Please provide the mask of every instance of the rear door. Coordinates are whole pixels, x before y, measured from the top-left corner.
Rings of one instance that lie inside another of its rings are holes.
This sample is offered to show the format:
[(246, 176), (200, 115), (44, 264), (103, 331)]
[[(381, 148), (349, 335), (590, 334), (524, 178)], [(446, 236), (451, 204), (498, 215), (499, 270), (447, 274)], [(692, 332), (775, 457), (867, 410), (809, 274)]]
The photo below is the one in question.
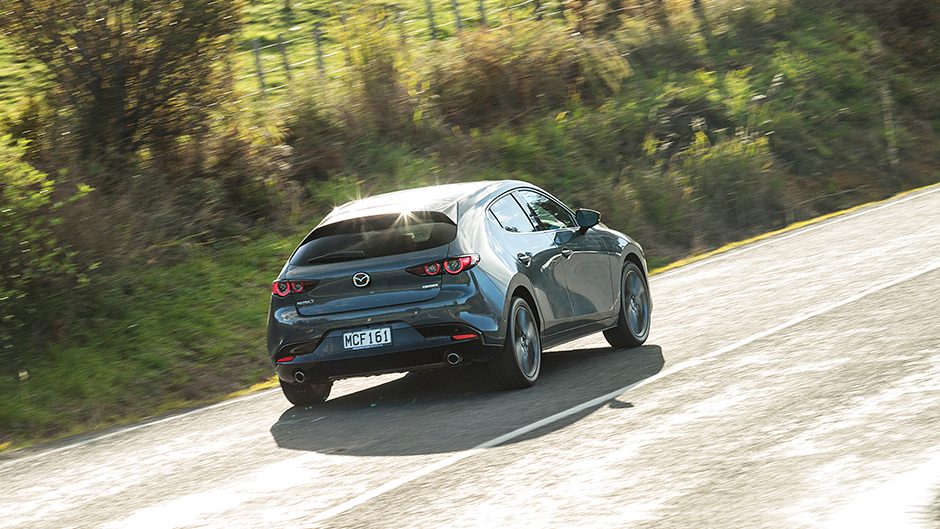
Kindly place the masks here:
[(404, 214), (379, 215), (338, 222), (314, 230), (301, 244), (290, 259), (286, 278), (291, 281), (304, 281), (304, 291), (292, 295), (298, 311), (302, 316), (315, 316), (426, 301), (435, 298), (441, 289), (441, 276), (422, 276), (411, 273), (407, 269), (446, 258), (449, 244), (456, 236), (456, 224), (441, 212), (411, 212)]
[(519, 196), (531, 210), (541, 231), (551, 235), (553, 245), (563, 255), (556, 272), (566, 286), (573, 316), (572, 327), (597, 319), (605, 318), (610, 315), (615, 297), (610, 282), (610, 252), (603, 237), (599, 235), (592, 228), (582, 234), (571, 211), (565, 206), (548, 196), (533, 190), (519, 191)]
[(534, 221), (512, 192), (503, 196), (490, 205), (487, 215), (497, 231), (495, 236), (502, 251), (507, 253), (507, 259), (511, 259), (515, 262), (517, 270), (528, 278), (534, 290), (534, 295), (545, 331), (549, 335), (559, 329), (573, 316), (563, 280), (556, 273), (556, 267), (562, 258), (559, 247), (553, 243), (553, 237), (548, 233), (538, 231)]

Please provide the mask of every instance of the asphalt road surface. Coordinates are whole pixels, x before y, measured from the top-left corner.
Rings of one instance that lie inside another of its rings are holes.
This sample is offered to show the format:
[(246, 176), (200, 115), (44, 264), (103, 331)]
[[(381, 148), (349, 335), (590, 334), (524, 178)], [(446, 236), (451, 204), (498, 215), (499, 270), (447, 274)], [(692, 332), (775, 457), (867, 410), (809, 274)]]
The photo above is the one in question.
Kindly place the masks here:
[(653, 331), (646, 347), (612, 351), (599, 334), (561, 347), (544, 357), (542, 379), (529, 391), (494, 391), (483, 369), (467, 368), (420, 375), (396, 375), (339, 382), (326, 405), (309, 409), (291, 408), (278, 391), (269, 391), (79, 441), (13, 455), (0, 462), (0, 527), (289, 527), (492, 528), (497, 527), (778, 528), (940, 528), (940, 186), (725, 254), (653, 278)]

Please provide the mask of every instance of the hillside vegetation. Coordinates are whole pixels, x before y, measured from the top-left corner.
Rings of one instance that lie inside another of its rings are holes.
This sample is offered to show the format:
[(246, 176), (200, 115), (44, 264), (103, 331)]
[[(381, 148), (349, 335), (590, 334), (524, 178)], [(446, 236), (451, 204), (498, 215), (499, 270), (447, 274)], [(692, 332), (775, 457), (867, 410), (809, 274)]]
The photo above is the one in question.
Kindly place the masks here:
[[(299, 237), (333, 206), (355, 197), (406, 187), (464, 180), (519, 178), (545, 187), (572, 205), (599, 209), (606, 223), (641, 240), (654, 266), (790, 223), (940, 180), (940, 8), (931, 0), (861, 0), (652, 1), (636, 7), (620, 0), (544, 2), (542, 13), (493, 1), (485, 27), (467, 0), (462, 31), (446, 25), (431, 40), (426, 19), (415, 18), (404, 39), (395, 12), (420, 13), (425, 2), (349, 4), (261, 0), (247, 4), (209, 0), (92, 3), (96, 9), (66, 0), (9, 1), (0, 11), (0, 217), (3, 282), (0, 286), (0, 445), (11, 446), (101, 427), (217, 398), (270, 376), (262, 338), (270, 283)], [(310, 37), (284, 44), (292, 78), (278, 68), (279, 46), (259, 52), (273, 92), (257, 93), (253, 48), (312, 31), (319, 21), (324, 32), (325, 72), (320, 73)], [(443, 25), (451, 2), (435, 1)]]

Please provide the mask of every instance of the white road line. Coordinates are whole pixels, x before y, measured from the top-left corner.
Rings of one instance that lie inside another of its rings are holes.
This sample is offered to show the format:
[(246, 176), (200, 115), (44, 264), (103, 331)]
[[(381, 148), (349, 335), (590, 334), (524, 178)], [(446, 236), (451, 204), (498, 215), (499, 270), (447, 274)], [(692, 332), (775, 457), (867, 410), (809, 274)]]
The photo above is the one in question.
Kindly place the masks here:
[[(653, 277), (652, 280), (670, 276), (681, 272), (695, 269), (706, 264), (787, 239), (822, 228), (829, 225), (910, 201), (940, 191), (940, 184), (933, 188), (871, 208), (863, 210), (814, 225), (798, 229), (790, 233), (724, 253), (709, 257), (698, 262), (689, 264)], [(0, 461), (0, 469), (15, 463), (23, 463), (58, 453), (137, 430), (183, 418), (195, 414), (215, 409), (270, 393), (272, 389), (220, 402), (206, 407), (194, 409), (184, 413), (167, 417), (153, 421), (118, 429), (108, 433), (78, 441), (74, 443), (46, 450), (21, 457), (15, 457), (7, 461)]]
[(857, 293), (840, 301), (823, 305), (813, 310), (702, 356), (679, 363), (652, 376), (585, 402), (482, 443), (471, 449), (456, 453), (437, 462), (427, 465), (319, 513), (309, 521), (312, 526), (357, 507), (381, 495), (478, 454), (485, 450), (502, 444), (525, 435), (553, 423), (614, 399), (622, 394), (659, 380), (665, 377), (704, 363), (704, 362), (745, 346), (820, 315), (842, 307), (878, 292), (936, 270), (940, 268), (940, 260), (928, 266)]
[(692, 270), (713, 262), (744, 253), (800, 235), (814, 231), (821, 228), (900, 204), (935, 193), (940, 191), (940, 184), (936, 184), (920, 192), (916, 192), (906, 197), (869, 208), (865, 208), (849, 214), (839, 216), (774, 237), (712, 256), (697, 262), (675, 268), (652, 277), (651, 281), (671, 276), (682, 271)]

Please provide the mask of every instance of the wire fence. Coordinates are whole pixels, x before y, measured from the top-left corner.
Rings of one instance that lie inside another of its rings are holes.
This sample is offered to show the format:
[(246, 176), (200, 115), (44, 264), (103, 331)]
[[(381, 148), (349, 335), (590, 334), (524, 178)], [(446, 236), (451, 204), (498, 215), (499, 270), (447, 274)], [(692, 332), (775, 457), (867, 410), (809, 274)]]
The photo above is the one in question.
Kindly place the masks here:
[[(322, 13), (302, 25), (291, 27), (287, 33), (278, 35), (268, 43), (257, 37), (242, 43), (243, 50), (236, 53), (237, 67), (243, 72), (234, 76), (242, 93), (241, 99), (258, 97), (289, 88), (294, 81), (312, 76), (323, 78), (341, 78), (352, 66), (352, 54), (360, 45), (348, 43), (347, 37), (350, 33), (348, 17), (343, 13)], [(508, 27), (527, 21), (558, 22), (566, 19), (566, 0), (516, 0), (494, 7), (490, 0), (424, 0), (423, 7), (402, 8), (392, 5), (377, 7), (382, 12), (376, 23), (383, 29), (393, 31), (402, 47), (419, 40), (428, 41), (448, 39), (470, 28), (489, 30)], [(606, 13), (612, 14), (629, 10), (644, 9), (648, 4), (623, 6)]]

